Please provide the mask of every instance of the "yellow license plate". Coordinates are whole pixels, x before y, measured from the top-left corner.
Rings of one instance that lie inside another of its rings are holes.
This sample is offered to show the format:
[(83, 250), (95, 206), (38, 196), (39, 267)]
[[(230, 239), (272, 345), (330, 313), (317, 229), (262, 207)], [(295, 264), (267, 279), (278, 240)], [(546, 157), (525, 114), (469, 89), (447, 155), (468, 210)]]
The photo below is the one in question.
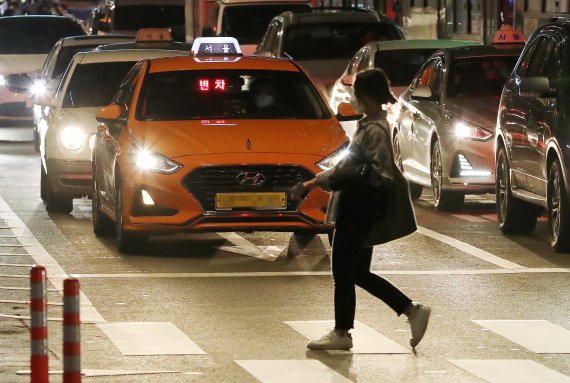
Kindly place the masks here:
[(216, 210), (227, 210), (239, 208), (244, 208), (262, 210), (281, 210), (286, 208), (287, 201), (286, 201), (286, 192), (268, 192), (264, 193), (216, 193)]

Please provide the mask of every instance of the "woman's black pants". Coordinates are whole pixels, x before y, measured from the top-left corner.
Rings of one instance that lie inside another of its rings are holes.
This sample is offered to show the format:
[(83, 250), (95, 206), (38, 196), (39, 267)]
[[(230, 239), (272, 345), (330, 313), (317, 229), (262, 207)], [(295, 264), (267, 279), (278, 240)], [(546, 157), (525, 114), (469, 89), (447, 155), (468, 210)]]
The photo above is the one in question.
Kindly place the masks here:
[(373, 247), (361, 247), (355, 242), (352, 230), (336, 229), (334, 236), (332, 250), (332, 269), (334, 284), (335, 328), (345, 330), (353, 328), (354, 324), (356, 302), (355, 285), (359, 286), (384, 302), (400, 316), (412, 302), (406, 295), (384, 278), (370, 272), (370, 269)]

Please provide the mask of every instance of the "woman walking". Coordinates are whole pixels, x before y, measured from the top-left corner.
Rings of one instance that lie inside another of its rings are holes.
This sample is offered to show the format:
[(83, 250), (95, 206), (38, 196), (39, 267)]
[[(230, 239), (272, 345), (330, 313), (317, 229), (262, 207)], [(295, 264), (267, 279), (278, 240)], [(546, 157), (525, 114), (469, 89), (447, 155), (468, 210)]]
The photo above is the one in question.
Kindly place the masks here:
[(411, 327), (410, 345), (414, 347), (420, 342), (426, 330), (431, 310), (428, 306), (414, 302), (388, 281), (370, 271), (373, 248), (362, 243), (365, 238), (374, 237), (373, 224), (382, 217), (387, 205), (387, 184), (393, 180), (393, 160), (388, 123), (386, 119), (387, 113), (381, 106), (396, 101), (390, 90), (385, 73), (377, 68), (358, 73), (353, 85), (355, 98), (355, 108), (366, 116), (360, 120), (347, 154), (336, 166), (319, 174), (313, 179), (297, 185), (291, 192), (293, 198), (300, 199), (313, 188), (318, 187), (333, 192), (327, 213), (327, 222), (335, 222), (336, 226), (332, 246), (332, 272), (334, 283), (335, 328), (320, 339), (308, 342), (308, 348), (312, 350), (350, 350), (353, 346), (352, 338), (349, 331), (354, 327), (356, 301), (355, 286), (359, 286), (383, 301), (399, 315), (406, 315)]

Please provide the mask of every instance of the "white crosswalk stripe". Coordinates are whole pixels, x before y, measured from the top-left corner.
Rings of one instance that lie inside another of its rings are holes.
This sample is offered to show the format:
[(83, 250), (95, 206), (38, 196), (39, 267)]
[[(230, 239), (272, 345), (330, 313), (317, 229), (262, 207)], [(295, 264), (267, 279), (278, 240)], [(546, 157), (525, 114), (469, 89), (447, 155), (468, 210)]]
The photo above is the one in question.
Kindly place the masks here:
[(263, 383), (288, 383), (292, 382), (315, 383), (348, 383), (353, 382), (348, 379), (318, 360), (237, 360), (235, 362), (256, 378)]
[(570, 377), (569, 377), (531, 360), (524, 360), (518, 359), (516, 360), (449, 360), (450, 362), (488, 382), (493, 383), (536, 383), (540, 382), (557, 383), (570, 383)]

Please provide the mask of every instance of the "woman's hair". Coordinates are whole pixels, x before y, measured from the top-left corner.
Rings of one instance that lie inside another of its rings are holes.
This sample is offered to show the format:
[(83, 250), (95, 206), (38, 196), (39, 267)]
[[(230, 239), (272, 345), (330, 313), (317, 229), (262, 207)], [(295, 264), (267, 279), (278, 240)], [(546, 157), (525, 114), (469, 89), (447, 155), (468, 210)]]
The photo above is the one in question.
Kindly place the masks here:
[(360, 98), (361, 96), (366, 95), (375, 99), (382, 104), (391, 103), (396, 103), (396, 99), (390, 89), (390, 83), (384, 71), (380, 69), (375, 68), (373, 69), (366, 70), (357, 74), (353, 85), (356, 98)]

